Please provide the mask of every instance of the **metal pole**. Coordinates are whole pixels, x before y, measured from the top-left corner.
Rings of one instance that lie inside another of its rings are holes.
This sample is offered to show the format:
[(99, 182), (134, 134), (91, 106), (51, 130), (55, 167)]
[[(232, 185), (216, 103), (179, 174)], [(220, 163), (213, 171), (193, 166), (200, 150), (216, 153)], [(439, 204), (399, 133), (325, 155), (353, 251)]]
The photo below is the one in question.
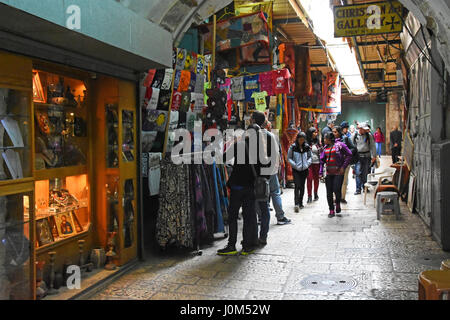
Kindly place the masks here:
[(216, 52), (216, 36), (217, 18), (215, 14), (213, 17), (213, 35), (212, 52), (212, 70), (216, 69), (215, 68)]

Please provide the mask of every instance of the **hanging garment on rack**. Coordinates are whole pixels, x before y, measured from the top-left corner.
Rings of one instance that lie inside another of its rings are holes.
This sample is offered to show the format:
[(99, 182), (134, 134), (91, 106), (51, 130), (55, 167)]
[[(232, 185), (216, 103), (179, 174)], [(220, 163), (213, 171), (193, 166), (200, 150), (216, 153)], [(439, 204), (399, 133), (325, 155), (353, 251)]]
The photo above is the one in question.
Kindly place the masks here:
[(301, 46), (295, 46), (295, 54), (296, 70), (294, 74), (295, 76), (295, 97), (303, 99), (312, 96), (313, 92), (311, 73), (311, 61), (309, 53), (309, 48)]
[(185, 165), (175, 165), (169, 160), (164, 159), (161, 163), (161, 178), (159, 199), (160, 207), (158, 212), (156, 228), (156, 236), (158, 244), (162, 247), (166, 247), (173, 244), (180, 247), (193, 248), (193, 238), (194, 240), (191, 210), (191, 189), (189, 184), (190, 180), (189, 175), (189, 166)]
[(210, 242), (214, 240), (214, 234), (215, 224), (214, 224), (216, 213), (213, 201), (212, 200), (212, 196), (211, 185), (207, 175), (205, 165), (200, 165), (200, 169), (202, 184), (202, 190), (204, 202), (204, 209), (206, 221), (206, 226), (207, 228), (205, 236), (205, 241)]
[(226, 220), (228, 215), (227, 208), (228, 210), (228, 197), (227, 199), (226, 193), (224, 189), (224, 185), (223, 176), (221, 172), (221, 167), (223, 166), (216, 166), (217, 178), (217, 183), (219, 192), (221, 208), (222, 212), (222, 220)]
[(205, 214), (205, 203), (203, 195), (204, 195), (203, 190), (203, 185), (201, 169), (201, 165), (192, 165), (191, 172), (193, 183), (193, 187), (194, 193), (193, 195), (195, 200), (194, 203), (194, 224), (197, 244), (200, 244), (202, 236), (207, 232), (207, 226)]
[(217, 232), (224, 232), (223, 212), (222, 209), (221, 199), (219, 191), (219, 187), (218, 182), (220, 178), (218, 175), (217, 168), (215, 162), (214, 162), (212, 166), (213, 166), (213, 171), (214, 189), (216, 201), (217, 224)]
[(213, 234), (217, 232), (217, 224), (218, 217), (216, 203), (216, 195), (214, 185), (213, 166), (211, 165), (204, 165), (205, 173), (207, 180), (209, 188), (211, 204), (214, 211), (214, 214), (210, 218), (211, 226), (208, 224), (211, 228), (210, 230)]

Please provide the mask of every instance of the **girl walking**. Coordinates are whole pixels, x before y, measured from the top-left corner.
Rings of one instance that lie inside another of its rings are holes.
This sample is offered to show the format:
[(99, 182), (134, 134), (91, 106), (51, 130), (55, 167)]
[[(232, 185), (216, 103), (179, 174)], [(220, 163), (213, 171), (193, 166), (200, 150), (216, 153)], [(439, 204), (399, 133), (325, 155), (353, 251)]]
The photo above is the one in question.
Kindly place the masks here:
[(305, 184), (312, 161), (312, 157), (311, 150), (310, 146), (306, 142), (306, 134), (302, 132), (297, 135), (296, 142), (290, 146), (288, 153), (288, 160), (293, 170), (293, 174), (295, 187), (294, 197), (295, 205), (295, 212), (299, 212), (299, 209), (304, 207), (303, 204), (303, 200), (305, 188)]
[[(327, 200), (329, 207), (329, 218), (333, 218), (336, 214), (340, 217), (341, 207), (341, 191), (345, 170), (351, 162), (352, 154), (348, 147), (343, 143), (339, 141), (335, 141), (335, 137), (333, 133), (329, 131), (324, 138), (325, 146), (320, 158), (320, 169), (319, 176), (323, 177), (324, 168), (326, 164), (326, 176), (325, 183), (326, 181)], [(334, 193), (336, 200), (336, 207), (335, 209), (333, 198)]]
[(382, 132), (380, 127), (378, 127), (374, 135), (374, 139), (376, 144), (376, 150), (377, 156), (381, 157), (382, 153), (382, 144), (385, 143), (385, 138)]
[(311, 203), (313, 201), (312, 194), (313, 183), (314, 185), (314, 201), (319, 200), (318, 191), (319, 185), (320, 155), (322, 151), (322, 147), (318, 138), (318, 133), (315, 127), (310, 127), (307, 132), (307, 142), (311, 148), (312, 159), (312, 163), (309, 169), (307, 180), (307, 184), (308, 198), (307, 203)]

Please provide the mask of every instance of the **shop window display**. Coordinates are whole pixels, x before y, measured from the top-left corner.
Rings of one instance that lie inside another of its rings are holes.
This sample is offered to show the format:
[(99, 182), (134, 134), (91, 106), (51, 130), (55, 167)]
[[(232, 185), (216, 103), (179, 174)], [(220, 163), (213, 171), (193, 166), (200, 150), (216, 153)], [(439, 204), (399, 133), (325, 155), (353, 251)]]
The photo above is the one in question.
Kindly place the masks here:
[(123, 203), (124, 217), (123, 229), (124, 247), (128, 248), (132, 246), (134, 241), (134, 217), (135, 215), (133, 201), (134, 203), (134, 188), (132, 179), (125, 180), (124, 191)]
[(32, 201), (32, 191), (18, 194), (4, 196), (0, 196), (0, 300), (9, 299), (16, 300), (31, 299), (30, 277), (32, 277), (32, 271), (31, 267), (32, 263), (30, 239), (30, 201)]
[(0, 161), (0, 180), (22, 179), (31, 176), (31, 165), (30, 161), (31, 157), (30, 138), (30, 134), (31, 129), (30, 124), (30, 97), (28, 91), (14, 90), (6, 88), (0, 88), (0, 150), (1, 154)]
[(122, 150), (123, 160), (126, 162), (131, 162), (135, 160), (134, 153), (134, 124), (133, 111), (123, 110), (122, 113), (122, 130), (123, 134), (122, 141)]
[(85, 232), (89, 230), (90, 223), (89, 210), (89, 195), (87, 183), (87, 175), (81, 175), (47, 180), (37, 181), (35, 184), (36, 206), (36, 222), (37, 234), (35, 247), (40, 248)]
[[(86, 105), (85, 103), (87, 92), (86, 87), (83, 81), (55, 74), (42, 71), (35, 71), (34, 86), (34, 101), (36, 128), (35, 133), (36, 155), (35, 166), (36, 170), (51, 169), (55, 168), (86, 165), (87, 141)], [(46, 92), (46, 96), (38, 94), (42, 88)]]
[(118, 117), (118, 104), (106, 104), (106, 111), (107, 143), (108, 148), (107, 153), (107, 168), (118, 168), (119, 165), (118, 148), (119, 150), (118, 133), (119, 122)]

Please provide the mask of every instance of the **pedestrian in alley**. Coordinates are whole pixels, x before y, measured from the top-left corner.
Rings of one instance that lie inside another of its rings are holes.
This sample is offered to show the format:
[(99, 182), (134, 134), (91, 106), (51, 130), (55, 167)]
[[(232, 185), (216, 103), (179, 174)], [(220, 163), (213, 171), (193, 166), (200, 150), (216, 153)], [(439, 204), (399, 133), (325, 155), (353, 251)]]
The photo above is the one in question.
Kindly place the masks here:
[[(327, 133), (324, 138), (325, 146), (320, 158), (320, 171), (319, 175), (323, 177), (325, 165), (326, 167), (326, 178), (325, 178), (327, 194), (327, 200), (329, 208), (329, 213), (328, 217), (332, 219), (336, 215), (340, 217), (341, 215), (341, 206), (340, 202), (342, 185), (344, 177), (345, 170), (349, 165), (352, 157), (352, 153), (346, 145), (340, 141), (336, 141), (333, 133)], [(335, 196), (336, 202), (336, 207), (334, 204), (333, 194)]]
[(350, 135), (351, 138), (355, 133), (356, 132), (355, 127), (354, 125), (350, 125), (349, 131)]
[(378, 127), (374, 135), (374, 139), (376, 144), (376, 152), (378, 157), (381, 157), (382, 153), (382, 146), (384, 142), (385, 144), (385, 137), (380, 127)]
[(309, 168), (312, 162), (312, 154), (310, 146), (306, 142), (306, 134), (302, 132), (298, 134), (298, 135), (294, 144), (290, 148), (288, 152), (288, 160), (293, 170), (294, 181), (295, 187), (294, 192), (295, 212), (299, 212), (299, 209), (304, 208), (303, 204), (303, 200), (306, 180), (309, 172)]
[(307, 203), (312, 203), (313, 200), (312, 195), (313, 183), (314, 185), (314, 201), (319, 201), (318, 190), (320, 183), (319, 175), (320, 165), (320, 155), (322, 151), (322, 146), (318, 138), (318, 132), (315, 127), (311, 127), (306, 131), (307, 137), (307, 142), (311, 148), (312, 160), (307, 179), (307, 184), (308, 198)]
[(352, 138), (350, 137), (352, 136), (349, 130), (349, 123), (347, 121), (343, 121), (340, 125), (340, 126), (342, 130), (342, 134), (348, 137), (348, 138)]
[(328, 120), (327, 126), (322, 129), (321, 136), (321, 142), (323, 146), (324, 144), (324, 137), (328, 132), (332, 132), (332, 130), (334, 126), (334, 121), (332, 120)]
[[(275, 173), (271, 176), (269, 181), (270, 187), (270, 197), (272, 201), (275, 211), (275, 215), (277, 219), (277, 225), (283, 225), (291, 223), (291, 220), (286, 217), (282, 205), (281, 193), (279, 180), (278, 173), (280, 167), (278, 164), (278, 168)], [(263, 126), (263, 129), (267, 130), (273, 139), (275, 138), (270, 129), (270, 122), (266, 120)], [(279, 159), (281, 164), (282, 155), (281, 145), (277, 142), (279, 151)]]
[[(272, 145), (279, 148), (279, 145), (276, 140), (274, 135), (262, 127), (265, 127), (267, 119), (264, 113), (259, 111), (253, 111), (251, 119), (252, 123), (262, 128), (260, 131), (266, 140), (266, 148), (265, 153), (271, 160), (267, 166), (269, 166), (274, 160), (276, 164), (271, 175), (268, 178), (272, 197), (272, 191), (276, 193), (275, 198), (273, 198), (275, 208), (278, 212), (277, 220), (281, 222), (280, 224), (285, 224), (291, 221), (285, 217), (281, 205), (281, 201), (279, 184), (277, 172), (278, 172), (279, 161), (272, 152)], [(257, 205), (260, 213), (261, 214), (260, 223), (259, 244), (263, 245), (267, 245), (267, 239), (270, 223), (270, 216), (269, 201), (264, 202), (262, 201), (257, 201)], [(258, 142), (258, 157), (261, 155), (259, 148), (263, 146)], [(262, 160), (258, 158), (258, 163)], [(263, 167), (265, 166), (261, 165), (259, 166)]]
[[(258, 231), (257, 218), (255, 208), (256, 198), (255, 200), (254, 187), (255, 177), (250, 163), (249, 146), (249, 136), (234, 143), (227, 151), (224, 156), (224, 161), (232, 158), (232, 171), (226, 185), (230, 188), (230, 201), (228, 211), (228, 216), (229, 234), (227, 246), (217, 251), (217, 255), (236, 255), (238, 252), (236, 247), (238, 228), (237, 222), (240, 208), (242, 207), (243, 225), (243, 231), (242, 250), (240, 254), (247, 255), (254, 251), (258, 245)], [(244, 163), (238, 163), (238, 150), (245, 150)], [(257, 125), (252, 125), (248, 128), (254, 130), (253, 134), (260, 129)], [(259, 172), (259, 165), (254, 165), (256, 171)], [(232, 152), (232, 157), (228, 154)]]
[[(351, 152), (352, 154), (352, 160), (356, 152), (356, 150), (350, 138), (346, 135), (345, 135), (344, 131), (341, 126), (337, 126), (333, 128), (333, 134), (335, 138), (335, 142), (341, 142), (345, 144)], [(345, 200), (347, 190), (348, 182), (348, 177), (351, 166), (349, 164), (345, 169), (342, 185), (341, 192), (341, 198), (340, 203), (342, 203), (347, 204), (346, 198)], [(344, 127), (347, 123), (343, 123)]]
[(355, 195), (361, 194), (361, 191), (367, 181), (367, 176), (370, 172), (371, 165), (376, 161), (376, 148), (373, 136), (370, 132), (370, 127), (365, 123), (361, 123), (358, 128), (358, 130), (353, 137), (353, 145), (357, 148), (359, 159), (355, 166), (356, 186), (356, 190)]
[(392, 132), (390, 134), (390, 146), (392, 157), (392, 163), (394, 164), (398, 162), (399, 160), (399, 156), (401, 155), (402, 143), (402, 132), (398, 130), (398, 126), (396, 124), (393, 128)]

